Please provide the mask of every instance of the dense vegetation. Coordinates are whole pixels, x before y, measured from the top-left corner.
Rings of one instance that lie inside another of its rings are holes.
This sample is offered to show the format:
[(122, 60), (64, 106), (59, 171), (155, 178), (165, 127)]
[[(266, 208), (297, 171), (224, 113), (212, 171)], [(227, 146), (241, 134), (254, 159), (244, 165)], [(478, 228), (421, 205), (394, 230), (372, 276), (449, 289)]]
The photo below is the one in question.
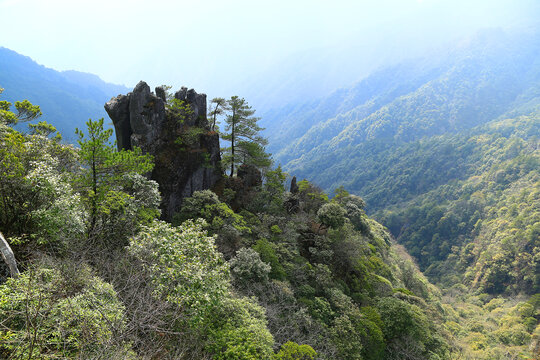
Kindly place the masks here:
[(323, 99), (285, 108), (274, 113), (274, 125), (267, 125), (271, 146), (285, 170), (316, 182), (329, 191), (341, 187), (363, 197), (375, 219), (387, 226), (398, 242), (404, 245), (424, 273), (443, 289), (447, 328), (463, 347), (465, 358), (486, 359), (514, 359), (528, 347), (538, 356), (538, 319), (537, 295), (540, 291), (540, 212), (539, 208), (540, 166), (538, 135), (540, 131), (540, 86), (537, 32), (515, 36), (487, 32), (470, 43), (449, 51), (447, 55), (409, 62), (376, 72), (349, 89), (342, 89)]
[[(405, 245), (428, 277), (447, 290), (445, 301), (454, 305), (454, 318), (447, 323), (448, 328), (464, 343), (473, 358), (513, 358), (521, 346), (538, 343), (539, 330), (537, 301), (540, 290), (540, 212), (538, 208), (540, 189), (540, 160), (537, 134), (540, 130), (540, 123), (538, 113), (513, 119), (495, 121), (469, 132), (432, 138), (385, 151), (380, 156), (388, 155), (386, 166), (370, 184), (391, 183), (392, 177), (400, 183), (393, 194), (373, 191), (372, 196), (383, 205), (375, 216), (388, 226), (400, 242)], [(403, 172), (404, 167), (417, 163), (417, 171)]]
[[(211, 104), (212, 130), (219, 131), (216, 119), (228, 115), (222, 138), (232, 140), (234, 122), (251, 129), (234, 147), (242, 156), (224, 156), (223, 167), (231, 171), (211, 190), (200, 191), (187, 198), (171, 223), (161, 222), (159, 185), (143, 176), (152, 170), (152, 158), (138, 151), (117, 151), (102, 121), (91, 121), (74, 135), (80, 147), (65, 145), (53, 126), (43, 122), (31, 125), (24, 135), (11, 126), (40, 116), (41, 110), (26, 101), (15, 103), (16, 114), (8, 101), (0, 102), (0, 229), (14, 250), (22, 275), (12, 277), (0, 263), (0, 358), (253, 359), (530, 359), (540, 356), (540, 160), (539, 147), (540, 119), (538, 43), (534, 34), (507, 37), (488, 33), (457, 51), (432, 61), (414, 61), (379, 71), (350, 89), (340, 90), (321, 101), (287, 107), (273, 116), (282, 120), (267, 124), (270, 144), (287, 171), (315, 181), (293, 181), (288, 192), (284, 186), (290, 179), (280, 166), (272, 169), (250, 106), (243, 119), (235, 119), (229, 102), (217, 97)], [(174, 144), (185, 147), (198, 138), (197, 128)], [(168, 105), (169, 116), (181, 116), (174, 103)], [(333, 198), (316, 186), (315, 182), (332, 192)], [(223, 153), (233, 155), (233, 145)], [(366, 216), (367, 209), (378, 222)]]
[[(394, 153), (401, 157), (400, 165), (391, 158), (378, 180), (395, 176), (400, 184), (401, 191), (396, 190), (388, 199), (379, 191), (372, 191), (374, 201), (384, 204), (399, 204), (381, 211), (377, 214), (417, 259), (422, 269), (426, 269), (428, 274), (448, 285), (459, 283), (472, 285), (492, 294), (525, 292), (531, 295), (540, 291), (540, 281), (538, 277), (539, 213), (536, 207), (539, 201), (540, 161), (537, 135), (540, 131), (540, 115), (533, 115), (493, 122), (465, 134), (447, 135), (411, 144), (415, 151), (401, 149)], [(416, 172), (397, 175), (398, 167), (407, 166), (413, 163), (417, 164)], [(424, 184), (429, 184), (433, 189), (429, 191), (418, 190), (418, 178), (422, 174)], [(397, 203), (401, 199), (412, 198), (409, 202)]]
[(4, 101), (0, 134), (1, 198), (0, 207), (0, 229), (15, 252), (22, 275), (9, 277), (5, 273), (0, 288), (0, 354), (2, 358), (98, 358), (331, 359), (402, 359), (449, 358), (455, 349), (449, 332), (444, 329), (440, 296), (408, 259), (392, 246), (388, 232), (364, 214), (364, 200), (340, 190), (334, 200), (306, 180), (299, 183), (293, 194), (284, 190), (286, 176), (280, 168), (266, 172), (264, 183), (248, 187), (241, 178), (225, 178), (220, 189), (197, 192), (187, 199), (174, 225), (159, 221), (159, 194), (156, 183), (141, 176), (152, 168), (152, 158), (137, 151), (117, 151), (108, 140), (112, 131), (103, 129), (103, 121), (88, 121), (86, 130), (77, 130), (80, 148), (61, 144), (53, 126), (43, 123), (26, 136), (8, 126), (6, 117), (15, 116)]

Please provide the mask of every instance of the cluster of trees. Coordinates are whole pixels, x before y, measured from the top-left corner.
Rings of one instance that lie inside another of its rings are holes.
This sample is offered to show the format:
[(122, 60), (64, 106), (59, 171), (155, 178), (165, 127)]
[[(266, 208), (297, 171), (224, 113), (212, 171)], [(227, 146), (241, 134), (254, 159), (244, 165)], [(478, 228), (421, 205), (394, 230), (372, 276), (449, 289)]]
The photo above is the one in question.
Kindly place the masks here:
[[(440, 304), (436, 290), (427, 282), (411, 262), (399, 256), (391, 246), (389, 235), (382, 227), (366, 216), (361, 199), (340, 189), (332, 201), (317, 187), (305, 180), (299, 182), (298, 193), (286, 192), (282, 176), (269, 176), (267, 182), (250, 190), (236, 214), (230, 209), (227, 196), (220, 196), (208, 190), (194, 193), (192, 198), (187, 199), (179, 220), (187, 218), (202, 218), (209, 222), (208, 231), (215, 236), (217, 247), (228, 261), (235, 291), (249, 298), (256, 298), (265, 309), (268, 327), (276, 343), (294, 342), (311, 346), (322, 359), (400, 359), (406, 355), (413, 359), (436, 358), (449, 358), (453, 348), (448, 345), (448, 334), (441, 328), (442, 316), (437, 309)], [(272, 206), (268, 200), (270, 192), (280, 200), (280, 206)], [(298, 208), (291, 212), (288, 203), (298, 203)]]
[[(448, 327), (470, 353), (471, 358), (486, 359), (525, 356), (538, 342), (539, 320), (537, 304), (528, 316), (515, 316), (517, 307), (522, 307), (530, 296), (532, 304), (540, 291), (539, 265), (540, 255), (540, 229), (538, 204), (540, 200), (540, 157), (538, 152), (539, 114), (495, 121), (470, 133), (443, 137), (416, 144), (418, 150), (414, 155), (404, 156), (404, 162), (416, 162), (422, 164), (422, 160), (441, 153), (450, 144), (455, 151), (438, 165), (432, 164), (432, 174), (425, 172), (425, 183), (430, 184), (431, 190), (416, 196), (409, 193), (409, 200), (376, 212), (375, 217), (388, 226), (417, 261), (428, 277), (446, 290), (450, 301)], [(453, 168), (461, 168), (459, 176), (450, 181), (444, 179), (444, 174)], [(412, 185), (415, 181), (404, 181)], [(516, 296), (523, 302), (517, 303)]]
[(537, 294), (529, 298), (522, 296), (511, 298), (489, 296), (488, 294), (470, 294), (464, 288), (451, 290), (454, 297), (452, 304), (444, 305), (446, 316), (445, 326), (453, 335), (462, 348), (463, 357), (473, 359), (505, 359), (534, 358), (538, 357), (538, 342), (540, 338), (540, 326), (538, 326), (538, 313), (540, 306), (540, 296)]
[(224, 359), (375, 359), (434, 359), (449, 358), (453, 349), (442, 326), (438, 294), (412, 264), (393, 249), (388, 232), (365, 215), (363, 200), (340, 189), (333, 200), (308, 181), (301, 181), (293, 194), (285, 190), (286, 175), (279, 168), (266, 171), (264, 183), (245, 189), (240, 201), (232, 189), (196, 192), (185, 203), (174, 225), (158, 220), (160, 198), (157, 184), (143, 176), (152, 168), (152, 158), (137, 151), (117, 151), (109, 139), (112, 132), (103, 128), (103, 120), (87, 122), (87, 130), (78, 130), (79, 148), (61, 143), (52, 126), (44, 124), (24, 135), (7, 125), (21, 118), (9, 111), (10, 104), (4, 103), (0, 126), (0, 229), (14, 252), (21, 274), (12, 278), (2, 269), (0, 284), (0, 358), (23, 358)]

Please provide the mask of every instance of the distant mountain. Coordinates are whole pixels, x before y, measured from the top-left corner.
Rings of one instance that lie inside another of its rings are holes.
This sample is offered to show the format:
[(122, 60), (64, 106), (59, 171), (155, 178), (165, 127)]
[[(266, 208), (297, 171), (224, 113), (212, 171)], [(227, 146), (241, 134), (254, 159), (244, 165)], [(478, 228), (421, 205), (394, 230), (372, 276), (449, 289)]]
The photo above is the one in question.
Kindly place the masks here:
[[(479, 125), (505, 114), (517, 116), (540, 108), (540, 43), (538, 33), (507, 34), (500, 31), (488, 31), (467, 42), (436, 56), (407, 62), (375, 72), (351, 88), (339, 90), (324, 98), (269, 111), (263, 121), (270, 142), (269, 149), (286, 169), (298, 176), (309, 178), (328, 190), (344, 182), (344, 174), (355, 146), (373, 140), (382, 140), (394, 142), (410, 142), (424, 137), (459, 131)], [(347, 178), (348, 183), (354, 179)]]
[[(67, 141), (74, 141), (75, 137), (74, 132), (76, 127), (84, 127), (84, 123), (90, 118), (95, 119), (104, 117), (108, 119), (103, 106), (111, 97), (130, 91), (126, 87), (107, 83), (103, 81), (96, 75), (74, 71), (67, 71), (59, 72), (38, 64), (31, 59), (6, 48), (0, 47), (0, 87), (5, 89), (2, 95), (2, 100), (15, 101), (27, 99), (36, 105), (40, 106), (43, 113), (41, 120), (45, 120), (55, 126)], [(23, 124), (18, 126), (21, 130), (27, 125)]]

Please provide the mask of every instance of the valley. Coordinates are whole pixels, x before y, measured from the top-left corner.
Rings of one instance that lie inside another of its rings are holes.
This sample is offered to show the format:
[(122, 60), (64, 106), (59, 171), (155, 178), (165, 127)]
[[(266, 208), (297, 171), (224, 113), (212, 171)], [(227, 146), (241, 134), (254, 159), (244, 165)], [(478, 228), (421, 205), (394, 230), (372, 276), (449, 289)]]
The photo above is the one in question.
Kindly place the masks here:
[[(261, 118), (243, 97), (211, 98), (190, 88), (151, 87), (141, 80), (134, 89), (108, 84), (93, 75), (75, 72), (55, 72), (5, 48), (0, 48), (0, 87), (5, 88), (0, 106), (0, 230), (14, 254), (22, 274), (14, 276), (2, 262), (0, 266), (0, 358), (237, 359), (536, 359), (540, 353), (540, 73), (538, 31), (510, 32), (487, 30), (430, 57), (411, 59), (375, 70), (350, 87), (338, 89), (324, 98), (267, 103)], [(42, 118), (34, 107), (15, 102), (24, 99), (41, 106)], [(25, 115), (38, 119), (29, 125), (22, 121)]]

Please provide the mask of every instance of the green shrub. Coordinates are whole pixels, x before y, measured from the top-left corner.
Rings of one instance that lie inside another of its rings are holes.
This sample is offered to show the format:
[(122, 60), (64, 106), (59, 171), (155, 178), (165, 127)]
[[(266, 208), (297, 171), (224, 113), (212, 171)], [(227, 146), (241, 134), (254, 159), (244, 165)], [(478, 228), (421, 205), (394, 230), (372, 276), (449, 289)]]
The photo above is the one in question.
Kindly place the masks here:
[(428, 324), (428, 320), (426, 316), (416, 305), (412, 305), (392, 297), (387, 297), (379, 300), (376, 305), (377, 310), (383, 321), (383, 331), (385, 338), (389, 341), (400, 338), (406, 335), (421, 343), (426, 342), (430, 335)]
[(276, 253), (272, 244), (264, 239), (260, 239), (262, 240), (258, 240), (253, 249), (258, 252), (262, 260), (263, 261), (271, 266), (271, 270), (269, 276), (273, 279), (280, 280), (284, 280), (286, 277), (286, 273)]
[(202, 229), (205, 224), (204, 220), (193, 221), (187, 220), (177, 229), (162, 221), (155, 221), (152, 225), (144, 227), (136, 237), (132, 239), (128, 252), (142, 263), (148, 271), (157, 295), (172, 303), (177, 304), (182, 310), (187, 312), (193, 321), (201, 320), (220, 300), (228, 292), (229, 284), (229, 276), (228, 265), (216, 248), (214, 242), (215, 238), (208, 236), (207, 231)]
[(278, 353), (274, 357), (275, 360), (313, 360), (317, 355), (316, 351), (312, 347), (308, 345), (300, 345), (294, 342), (289, 341), (282, 345)]
[(92, 274), (89, 268), (73, 264), (61, 264), (59, 268), (45, 265), (27, 270), (15, 279), (11, 278), (0, 286), (0, 316), (2, 326), (0, 328), (0, 358), (31, 358), (48, 359), (71, 358), (99, 358), (110, 357), (127, 359), (133, 357), (129, 344), (121, 337), (125, 329), (125, 311), (112, 286)]
[(346, 212), (341, 206), (335, 203), (328, 203), (321, 206), (317, 213), (320, 222), (325, 225), (332, 228), (336, 229), (342, 226), (345, 222), (345, 216)]
[(213, 354), (215, 360), (246, 360), (271, 359), (273, 355), (273, 338), (266, 327), (265, 310), (253, 301), (247, 298), (237, 299), (228, 297), (223, 299), (219, 307), (215, 307), (211, 317), (212, 321), (209, 325), (209, 334), (207, 342), (207, 350)]
[(241, 287), (245, 287), (254, 282), (260, 282), (264, 283), (268, 281), (268, 274), (270, 273), (271, 269), (270, 265), (262, 261), (259, 255), (255, 250), (248, 248), (242, 248), (237, 252), (236, 256), (229, 261), (232, 276), (236, 284)]

